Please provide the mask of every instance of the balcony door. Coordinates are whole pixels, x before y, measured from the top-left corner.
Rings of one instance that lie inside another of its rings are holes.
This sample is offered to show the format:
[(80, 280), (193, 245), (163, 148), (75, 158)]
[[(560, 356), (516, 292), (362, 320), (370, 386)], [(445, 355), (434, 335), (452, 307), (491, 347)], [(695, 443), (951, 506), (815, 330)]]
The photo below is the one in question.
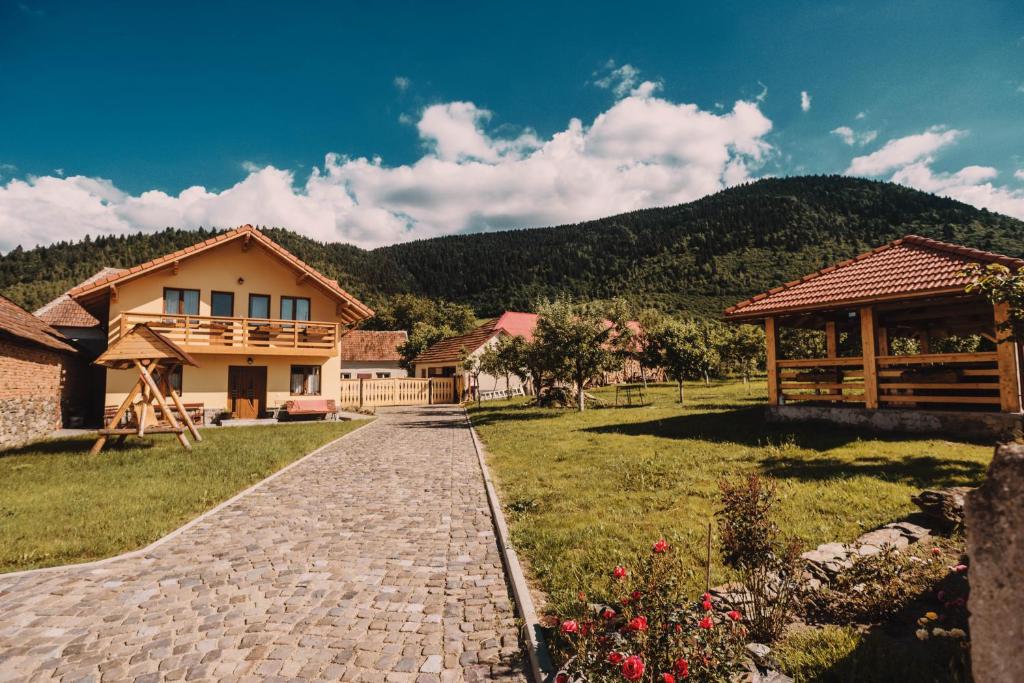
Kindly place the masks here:
[(266, 407), (267, 377), (267, 366), (228, 366), (228, 408), (233, 417), (240, 419), (255, 419), (261, 416)]

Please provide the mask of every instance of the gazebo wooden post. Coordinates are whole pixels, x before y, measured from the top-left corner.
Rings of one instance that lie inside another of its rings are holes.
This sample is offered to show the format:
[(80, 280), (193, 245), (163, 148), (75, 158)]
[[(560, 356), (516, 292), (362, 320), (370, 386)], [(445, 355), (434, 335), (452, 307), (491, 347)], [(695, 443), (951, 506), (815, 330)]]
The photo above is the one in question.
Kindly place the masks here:
[(187, 450), (191, 450), (191, 446), (184, 434), (184, 429), (178, 424), (177, 420), (171, 412), (148, 370), (140, 361), (135, 360), (134, 363), (148, 386), (155, 396), (157, 402), (166, 417), (172, 428), (179, 430), (176, 435), (182, 446)]
[(861, 326), (862, 359), (865, 408), (874, 409), (879, 408), (878, 393), (878, 385), (876, 351), (876, 343), (877, 337), (875, 312), (873, 306), (862, 306), (859, 310), (859, 315)]
[(1006, 327), (1009, 317), (1009, 307), (1006, 302), (994, 304), (994, 314), (997, 360), (999, 380), (1000, 408), (1002, 412), (1009, 413), (1021, 412), (1021, 393), (1020, 368), (1018, 364), (1017, 343), (1013, 338), (1012, 331)]
[(766, 346), (766, 361), (768, 392), (768, 401), (769, 405), (779, 405), (779, 376), (777, 363), (778, 343), (778, 332), (775, 317), (765, 317), (765, 324)]
[[(838, 357), (838, 335), (836, 323), (828, 320), (825, 324), (826, 352), (827, 358), (834, 359)], [(828, 395), (842, 395), (842, 388), (831, 388), (824, 392)], [(841, 374), (837, 368), (833, 368), (836, 370), (837, 381), (841, 382)]]

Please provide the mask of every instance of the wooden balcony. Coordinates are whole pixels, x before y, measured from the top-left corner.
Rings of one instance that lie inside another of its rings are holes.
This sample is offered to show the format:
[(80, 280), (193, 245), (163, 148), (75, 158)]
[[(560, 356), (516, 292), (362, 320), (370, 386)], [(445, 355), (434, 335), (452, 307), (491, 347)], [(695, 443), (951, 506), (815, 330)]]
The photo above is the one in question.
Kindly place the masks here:
[(111, 343), (138, 324), (145, 324), (164, 335), (190, 353), (267, 355), (334, 356), (338, 354), (339, 323), (324, 321), (307, 321), (137, 313), (122, 313), (117, 324), (111, 326), (110, 335)]

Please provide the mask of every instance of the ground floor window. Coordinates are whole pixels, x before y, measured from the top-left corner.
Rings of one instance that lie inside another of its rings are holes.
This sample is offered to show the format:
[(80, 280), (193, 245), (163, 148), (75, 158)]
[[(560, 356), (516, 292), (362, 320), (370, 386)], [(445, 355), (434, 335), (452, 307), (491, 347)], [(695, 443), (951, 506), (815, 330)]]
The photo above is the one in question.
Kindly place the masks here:
[(391, 376), (391, 372), (377, 372), (376, 375), (377, 378), (390, 378)]
[(352, 373), (350, 372), (342, 372), (341, 375), (341, 379), (352, 379)]
[(320, 383), (320, 366), (294, 365), (291, 368), (291, 380), (290, 393), (293, 395), (300, 395), (317, 396), (321, 394)]
[(177, 365), (171, 370), (167, 376), (167, 378), (169, 385), (174, 392), (180, 396), (182, 395), (183, 377), (183, 365)]

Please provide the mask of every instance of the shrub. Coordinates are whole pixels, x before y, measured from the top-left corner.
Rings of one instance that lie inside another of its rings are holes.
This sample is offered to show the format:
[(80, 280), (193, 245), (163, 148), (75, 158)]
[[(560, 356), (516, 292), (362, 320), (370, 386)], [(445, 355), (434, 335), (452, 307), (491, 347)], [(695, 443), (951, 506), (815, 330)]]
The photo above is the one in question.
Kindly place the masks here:
[(774, 481), (755, 474), (734, 483), (726, 480), (720, 482), (722, 509), (717, 513), (720, 536), (720, 550), (724, 564), (738, 572), (742, 584), (738, 600), (747, 615), (750, 632), (754, 639), (764, 642), (772, 642), (782, 635), (796, 607), (802, 569), (799, 556), (800, 550), (796, 542), (782, 540), (779, 528), (773, 517), (777, 499)]
[(556, 638), (567, 661), (557, 680), (561, 683), (571, 680), (664, 683), (687, 681), (726, 681), (742, 667), (747, 630), (740, 612), (716, 613), (707, 593), (699, 599), (687, 599), (679, 587), (680, 568), (664, 540), (659, 540), (650, 553), (640, 557), (630, 567), (620, 566), (610, 571), (599, 595), (589, 596), (581, 592), (575, 609), (558, 618)]

